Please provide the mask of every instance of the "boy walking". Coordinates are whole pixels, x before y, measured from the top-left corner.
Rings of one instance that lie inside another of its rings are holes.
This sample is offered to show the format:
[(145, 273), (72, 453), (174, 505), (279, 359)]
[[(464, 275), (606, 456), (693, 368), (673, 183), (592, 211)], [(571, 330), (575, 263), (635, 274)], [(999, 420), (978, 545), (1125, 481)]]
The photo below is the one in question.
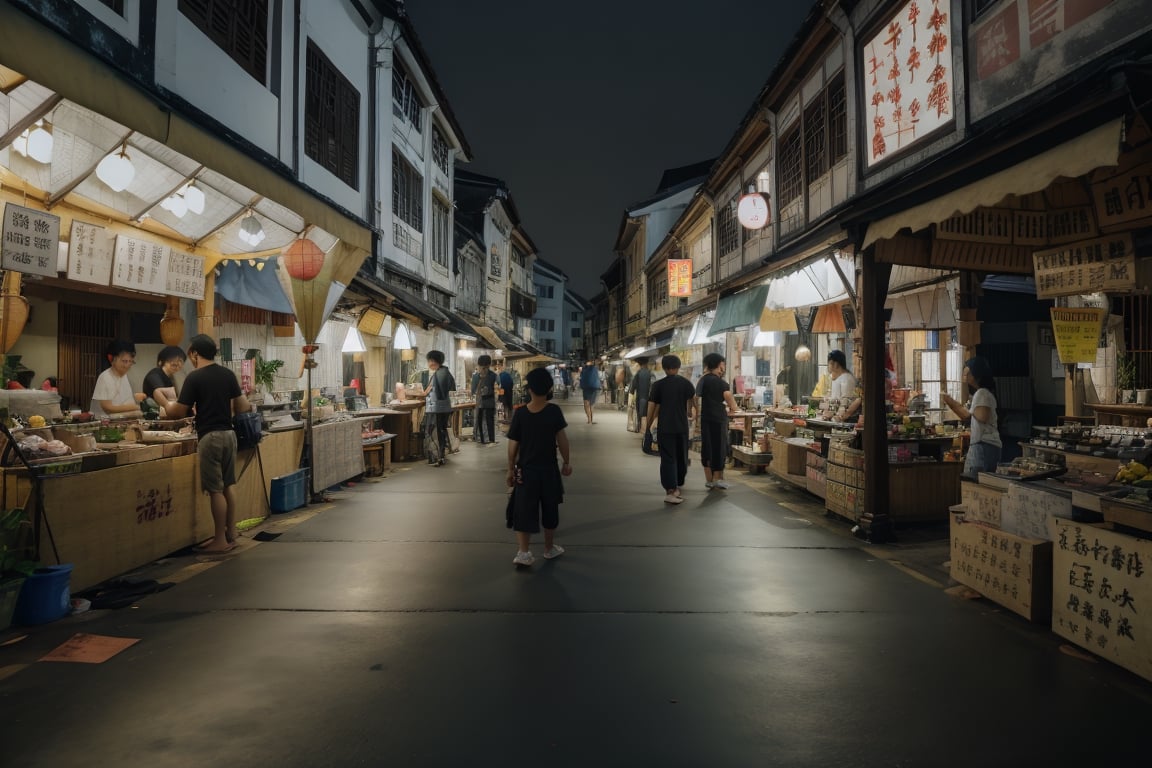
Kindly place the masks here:
[(647, 419), (650, 426), (655, 420), (660, 459), (660, 475), (661, 483), (666, 492), (665, 503), (675, 505), (683, 502), (681, 489), (686, 480), (688, 461), (688, 445), (690, 422), (696, 417), (698, 409), (695, 389), (689, 380), (679, 375), (681, 361), (676, 355), (665, 355), (660, 363), (667, 376), (652, 384), (649, 399)]
[[(508, 462), (507, 485), (514, 490), (510, 503), (511, 517), (510, 523), (516, 535), (518, 550), (513, 562), (517, 566), (531, 566), (535, 559), (529, 547), (532, 534), (544, 529), (544, 557), (549, 560), (558, 557), (566, 551), (553, 541), (559, 518), (559, 505), (563, 500), (563, 477), (571, 475), (569, 443), (565, 430), (567, 426), (562, 410), (556, 405), (548, 402), (553, 397), (553, 379), (547, 370), (538, 367), (527, 374), (526, 383), (531, 398), (528, 404), (515, 411), (508, 433)], [(558, 451), (564, 464), (557, 468), (556, 457)]]
[(480, 355), (477, 361), (477, 370), (472, 374), (471, 389), (476, 405), (474, 423), (474, 440), (479, 443), (492, 445), (496, 444), (495, 429), (496, 391), (498, 387), (497, 374), (490, 369), (492, 361), (490, 355)]

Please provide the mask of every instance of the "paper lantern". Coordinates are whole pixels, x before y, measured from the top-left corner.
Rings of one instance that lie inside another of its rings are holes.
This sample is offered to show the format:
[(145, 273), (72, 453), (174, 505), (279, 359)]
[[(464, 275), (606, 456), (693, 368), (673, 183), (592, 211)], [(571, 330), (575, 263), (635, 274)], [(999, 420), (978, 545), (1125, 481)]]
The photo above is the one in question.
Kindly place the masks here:
[(738, 203), (737, 214), (738, 219), (742, 226), (749, 229), (758, 230), (764, 228), (772, 219), (766, 195), (758, 192), (752, 191), (741, 197)]
[(794, 357), (797, 362), (807, 362), (811, 360), (812, 354), (811, 350), (806, 344), (802, 344), (795, 350)]
[(324, 262), (325, 254), (314, 242), (308, 239), (297, 239), (284, 252), (283, 257), (288, 274), (293, 278), (306, 281), (311, 280), (319, 274)]

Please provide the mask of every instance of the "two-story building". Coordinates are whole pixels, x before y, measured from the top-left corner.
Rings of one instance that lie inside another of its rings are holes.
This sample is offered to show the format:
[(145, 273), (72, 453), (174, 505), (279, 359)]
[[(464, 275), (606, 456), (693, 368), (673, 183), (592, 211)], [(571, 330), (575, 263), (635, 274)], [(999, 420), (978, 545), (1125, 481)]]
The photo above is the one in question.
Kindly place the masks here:
[(533, 344), (544, 354), (559, 359), (565, 359), (570, 345), (566, 343), (565, 334), (566, 324), (564, 316), (568, 278), (563, 271), (537, 256), (533, 268), (534, 293), (536, 298), (536, 311), (532, 320), (534, 333)]

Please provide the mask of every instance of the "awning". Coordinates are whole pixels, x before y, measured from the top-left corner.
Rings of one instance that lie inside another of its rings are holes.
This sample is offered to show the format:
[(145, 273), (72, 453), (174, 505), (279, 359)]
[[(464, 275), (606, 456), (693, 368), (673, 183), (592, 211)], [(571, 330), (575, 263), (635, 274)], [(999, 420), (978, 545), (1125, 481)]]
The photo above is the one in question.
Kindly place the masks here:
[(769, 285), (758, 285), (748, 290), (719, 298), (714, 320), (708, 332), (710, 336), (757, 323), (764, 308), (769, 289)]
[[(771, 280), (765, 305), (771, 309), (789, 309), (815, 306), (845, 300), (848, 295), (846, 286), (840, 276), (840, 271), (847, 275), (853, 275), (855, 271), (855, 263), (851, 257), (836, 256), (819, 259), (792, 273)], [(840, 266), (839, 272), (832, 264), (832, 258), (836, 258)]]
[(366, 255), (372, 250), (372, 233), (365, 223), (351, 218), (270, 167), (220, 138), (214, 133), (162, 107), (115, 69), (63, 40), (58, 33), (14, 7), (0, 3), (0, 61), (61, 96), (120, 123), (226, 175), (230, 179), (300, 215), (307, 224), (317, 226)]
[(474, 341), (478, 340), (478, 335), (473, 327), (460, 316), (450, 311), (441, 309), (447, 318), (447, 322), (439, 325), (451, 331), (457, 339), (462, 339)]
[(524, 341), (514, 334), (499, 328), (493, 329), (503, 344), (505, 358), (516, 358), (532, 356), (534, 353), (528, 349)]
[(1100, 167), (1117, 165), (1124, 119), (1110, 122), (1056, 147), (1006, 169), (929, 201), (870, 224), (862, 247), (867, 247), (879, 240), (891, 238), (905, 227), (914, 232), (957, 215), (967, 214), (981, 206), (994, 206), (1010, 194), (1021, 195), (1037, 192), (1046, 188), (1058, 177), (1076, 178)]
[(484, 325), (470, 324), (488, 348), (493, 350), (502, 349), (504, 344), (492, 329)]
[(284, 289), (277, 275), (277, 259), (260, 259), (254, 267), (245, 261), (225, 261), (220, 264), (215, 282), (215, 292), (228, 301), (250, 307), (254, 307), (284, 314), (294, 314), (294, 307), (285, 294)]
[(422, 323), (446, 325), (448, 321), (445, 312), (428, 302), (402, 289), (389, 285), (382, 285), (361, 273), (352, 278), (351, 290), (368, 298), (380, 300), (388, 306), (388, 311), (394, 314), (402, 313)]

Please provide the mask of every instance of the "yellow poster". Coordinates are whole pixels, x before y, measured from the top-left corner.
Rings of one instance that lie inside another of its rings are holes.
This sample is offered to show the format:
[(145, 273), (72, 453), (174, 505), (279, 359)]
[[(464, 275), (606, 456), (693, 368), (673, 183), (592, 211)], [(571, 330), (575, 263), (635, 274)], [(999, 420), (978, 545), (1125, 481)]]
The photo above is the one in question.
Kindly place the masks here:
[(692, 261), (688, 259), (668, 259), (668, 279), (669, 297), (691, 296), (692, 290), (691, 282), (692, 274)]
[(1057, 349), (1061, 363), (1066, 365), (1076, 363), (1095, 363), (1100, 334), (1106, 314), (1106, 310), (1093, 308), (1051, 308), (1053, 332)]

